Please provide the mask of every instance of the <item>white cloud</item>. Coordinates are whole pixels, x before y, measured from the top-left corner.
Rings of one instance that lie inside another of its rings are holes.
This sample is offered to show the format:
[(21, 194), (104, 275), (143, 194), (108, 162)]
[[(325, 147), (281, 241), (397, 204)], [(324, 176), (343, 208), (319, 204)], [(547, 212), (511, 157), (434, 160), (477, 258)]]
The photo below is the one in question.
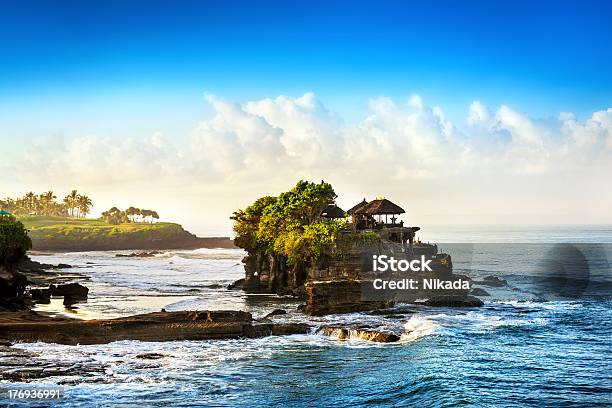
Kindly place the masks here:
[[(531, 214), (535, 206), (515, 201), (529, 192), (531, 199), (554, 205), (569, 184), (575, 191), (565, 204), (571, 207), (566, 212), (579, 220), (579, 204), (573, 197), (598, 185), (603, 198), (612, 199), (608, 178), (612, 171), (612, 108), (596, 112), (583, 122), (569, 112), (551, 120), (534, 119), (507, 106), (493, 110), (476, 100), (470, 105), (465, 126), (457, 126), (447, 119), (441, 107), (428, 107), (419, 95), (411, 95), (403, 105), (385, 97), (372, 98), (368, 115), (360, 121), (348, 123), (325, 107), (312, 93), (297, 98), (281, 96), (242, 103), (229, 102), (212, 95), (205, 95), (213, 110), (212, 116), (195, 125), (190, 141), (183, 144), (171, 143), (158, 133), (148, 138), (119, 140), (92, 135), (63, 140), (49, 140), (36, 144), (6, 166), (25, 184), (54, 185), (61, 179), (66, 185), (91, 185), (91, 190), (104, 186), (129, 186), (135, 191), (154, 180), (155, 186), (171, 191), (187, 186), (195, 194), (226, 192), (226, 198), (219, 204), (218, 213), (228, 213), (261, 193), (274, 193), (291, 185), (298, 178), (327, 179), (354, 198), (370, 192), (388, 194), (414, 204), (424, 217), (428, 212), (438, 217), (445, 212), (455, 214), (454, 222), (461, 222), (460, 214), (504, 213)], [(193, 212), (209, 203), (203, 198), (191, 204)]]

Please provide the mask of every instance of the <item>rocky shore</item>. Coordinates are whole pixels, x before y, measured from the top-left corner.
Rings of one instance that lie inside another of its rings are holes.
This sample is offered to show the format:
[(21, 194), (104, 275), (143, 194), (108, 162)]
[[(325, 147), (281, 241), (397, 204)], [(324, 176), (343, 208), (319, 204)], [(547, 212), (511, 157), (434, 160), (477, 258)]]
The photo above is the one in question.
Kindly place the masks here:
[(230, 238), (226, 237), (198, 237), (186, 231), (169, 237), (158, 237), (153, 234), (146, 234), (142, 236), (118, 236), (110, 238), (103, 238), (91, 240), (67, 240), (60, 237), (46, 238), (36, 238), (32, 239), (33, 245), (33, 249), (38, 251), (59, 252), (75, 252), (98, 251), (127, 250), (190, 250), (202, 248), (236, 248)]
[(29, 314), (2, 316), (0, 313), (0, 342), (42, 342), (72, 345), (83, 344), (100, 344), (123, 340), (160, 341), (251, 338), (275, 335), (306, 334), (310, 329), (306, 323), (275, 323), (269, 320), (255, 320), (250, 313), (239, 311), (181, 311), (179, 312), (158, 312), (132, 316), (123, 318), (98, 320), (84, 320), (49, 318)]

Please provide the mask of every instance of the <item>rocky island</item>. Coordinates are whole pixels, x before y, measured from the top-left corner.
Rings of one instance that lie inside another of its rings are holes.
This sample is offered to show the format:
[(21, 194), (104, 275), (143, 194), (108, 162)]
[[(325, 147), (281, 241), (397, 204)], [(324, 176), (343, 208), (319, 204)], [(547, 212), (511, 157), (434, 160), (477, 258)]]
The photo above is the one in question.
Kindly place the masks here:
[[(264, 292), (296, 296), (306, 300), (305, 312), (312, 315), (319, 315), (370, 310), (388, 307), (397, 302), (409, 303), (426, 298), (425, 304), (440, 306), (481, 306), (482, 300), (469, 295), (469, 278), (452, 273), (452, 260), (449, 254), (439, 253), (437, 246), (415, 240), (415, 234), (421, 228), (397, 222), (397, 216), (406, 211), (383, 197), (369, 202), (364, 200), (345, 212), (335, 204), (336, 195), (331, 185), (324, 182), (318, 184), (300, 181), (293, 189), (276, 197), (262, 197), (245, 209), (234, 213), (235, 244), (247, 251), (248, 255), (244, 258), (245, 278), (231, 286), (250, 292)], [(384, 256), (409, 264), (421, 258), (429, 266), (408, 276), (400, 271), (374, 271), (375, 260)], [(384, 280), (396, 282), (408, 277), (417, 282), (410, 290), (387, 287), (379, 290), (375, 282)]]

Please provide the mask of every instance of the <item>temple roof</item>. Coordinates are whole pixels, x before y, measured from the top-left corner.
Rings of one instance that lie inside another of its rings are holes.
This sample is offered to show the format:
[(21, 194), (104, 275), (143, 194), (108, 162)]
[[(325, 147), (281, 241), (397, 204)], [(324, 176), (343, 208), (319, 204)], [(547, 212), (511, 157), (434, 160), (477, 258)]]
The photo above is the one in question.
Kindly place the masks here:
[(321, 212), (321, 216), (325, 218), (335, 219), (338, 218), (344, 218), (345, 216), (345, 212), (341, 208), (334, 204), (330, 204)]
[(386, 199), (376, 199), (366, 205), (355, 210), (354, 213), (359, 214), (379, 215), (382, 214), (400, 214), (405, 213), (405, 210), (390, 201)]
[(364, 197), (363, 201), (357, 204), (347, 211), (347, 213), (351, 215), (355, 213), (356, 211), (364, 206), (368, 205), (368, 202), (367, 202)]

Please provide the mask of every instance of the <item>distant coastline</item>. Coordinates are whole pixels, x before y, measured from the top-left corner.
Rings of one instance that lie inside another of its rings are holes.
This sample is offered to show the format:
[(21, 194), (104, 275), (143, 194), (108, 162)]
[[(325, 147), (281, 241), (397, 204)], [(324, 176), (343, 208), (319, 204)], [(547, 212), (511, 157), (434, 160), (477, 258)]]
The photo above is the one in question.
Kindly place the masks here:
[(94, 219), (48, 216), (19, 216), (18, 218), (26, 227), (32, 240), (32, 250), (38, 251), (61, 252), (73, 252), (119, 250), (156, 250), (212, 248), (235, 248), (232, 240), (228, 237), (199, 237), (187, 231), (179, 224), (166, 222), (146, 223), (129, 223), (111, 224), (99, 219)]

